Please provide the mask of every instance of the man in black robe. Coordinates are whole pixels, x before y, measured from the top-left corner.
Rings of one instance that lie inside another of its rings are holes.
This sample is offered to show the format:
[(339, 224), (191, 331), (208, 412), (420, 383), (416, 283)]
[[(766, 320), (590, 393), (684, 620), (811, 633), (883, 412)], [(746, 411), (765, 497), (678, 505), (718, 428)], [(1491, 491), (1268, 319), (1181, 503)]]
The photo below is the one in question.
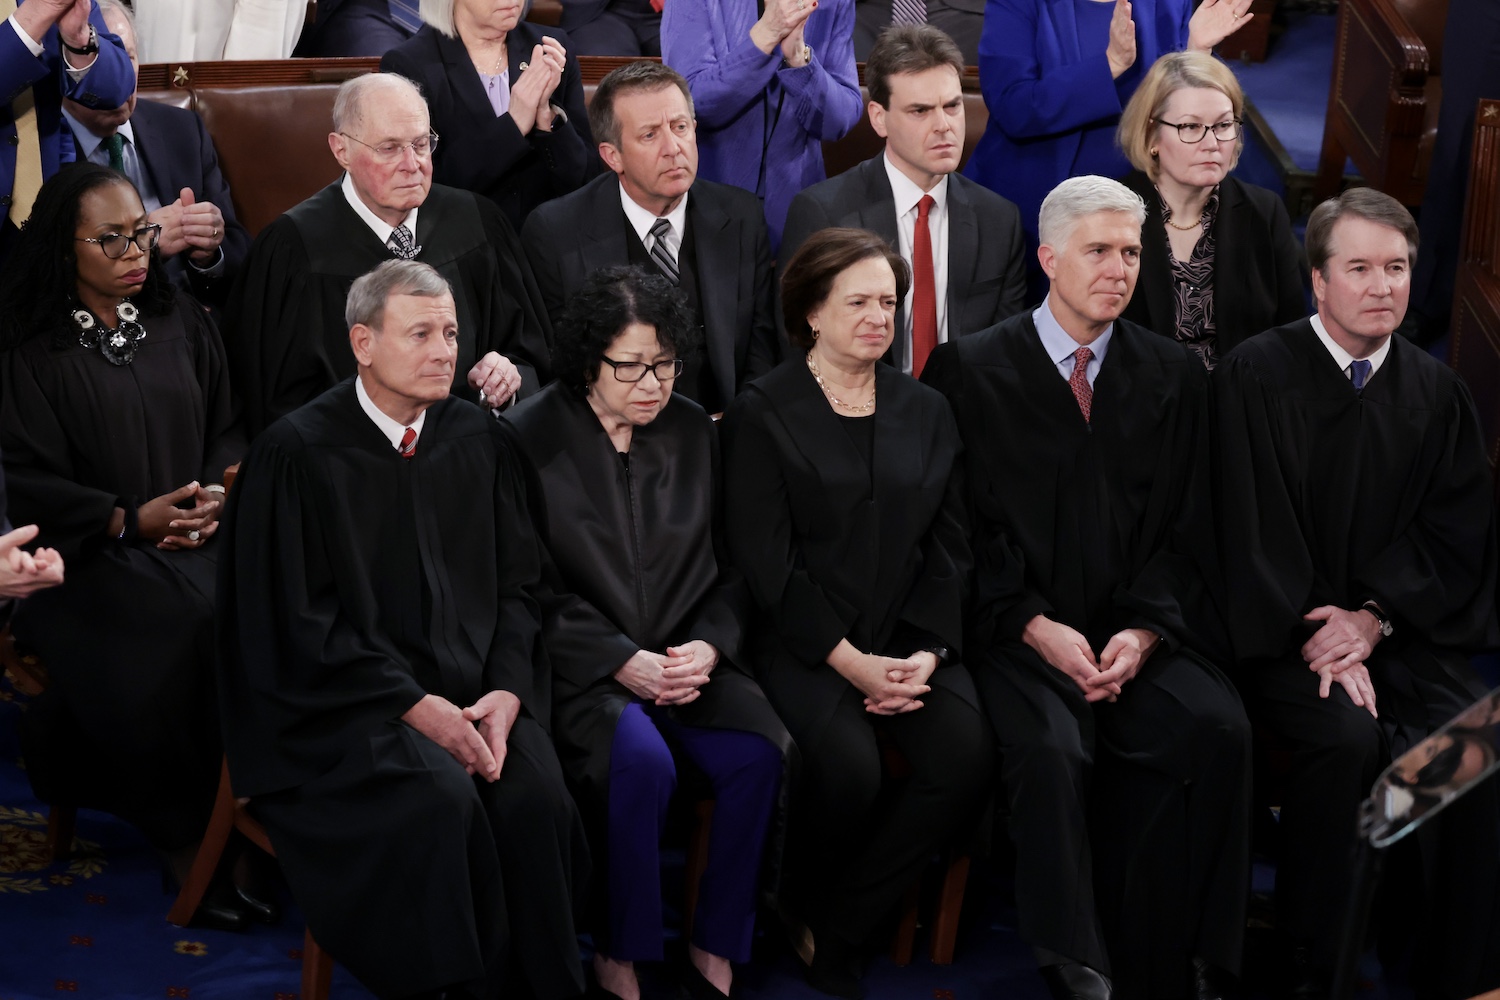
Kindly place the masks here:
[(547, 732), (551, 688), (535, 593), (542, 557), (525, 505), (523, 480), (495, 420), (448, 392), (459, 341), (455, 304), (444, 279), (426, 264), (390, 261), (354, 284), (349, 299), (350, 338), (360, 373), (270, 426), (242, 465), (226, 521), (220, 592), (221, 708), (233, 787), (265, 826), (313, 936), (379, 996), (572, 996), (584, 989), (573, 916), (588, 875), (585, 836)]
[(1079, 177), (1061, 183), (1041, 207), (1039, 259), (1052, 287), (1040, 308), (936, 348), (922, 377), (949, 397), (964, 437), (976, 560), (975, 599), (965, 654), (1002, 746), (1002, 769), (1017, 855), (1016, 894), (1021, 928), (1055, 997), (1215, 998), (1240, 961), (1248, 867), (1249, 726), (1232, 684), (1201, 654), (1214, 630), (1199, 560), (1213, 544), (1203, 505), (1207, 488), (1207, 374), (1184, 347), (1119, 318), (1138, 276), (1144, 204), (1123, 185), (1098, 177)]
[(539, 291), (512, 228), (494, 204), (469, 192), (432, 184), (430, 121), (425, 101), (412, 83), (394, 74), (370, 74), (344, 83), (335, 102), (330, 146), (346, 176), (269, 224), (256, 239), (228, 307), (225, 339), (237, 392), (251, 435), (355, 372), (343, 319), (345, 300), (352, 281), (392, 257), (417, 259), (438, 269), (454, 289), (460, 332), (453, 392), (468, 395), (465, 375), (490, 407), (505, 403), (523, 383), (527, 394), (548, 378), (550, 327)]
[[(1318, 312), (1311, 318), (1265, 332), (1231, 352), (1215, 374), (1219, 459), (1218, 493), (1231, 633), (1250, 716), (1292, 754), (1281, 797), (1277, 924), (1295, 947), (1299, 996), (1325, 996), (1350, 887), (1357, 809), (1386, 763), (1484, 693), (1467, 654), (1496, 645), (1494, 487), (1471, 397), (1456, 373), (1393, 333), (1406, 312), (1418, 232), (1409, 212), (1385, 194), (1358, 188), (1320, 205), (1310, 217), (1306, 239)], [(1468, 997), (1500, 985), (1500, 815), (1493, 781), (1449, 809), (1418, 837), (1428, 899), (1419, 916), (1418, 996)]]

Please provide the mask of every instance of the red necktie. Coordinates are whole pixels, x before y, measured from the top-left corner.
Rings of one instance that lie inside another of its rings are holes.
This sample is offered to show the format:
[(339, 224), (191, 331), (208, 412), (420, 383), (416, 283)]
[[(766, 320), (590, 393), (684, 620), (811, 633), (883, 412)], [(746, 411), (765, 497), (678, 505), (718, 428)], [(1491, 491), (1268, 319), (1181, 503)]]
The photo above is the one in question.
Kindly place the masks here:
[(1086, 423), (1090, 421), (1093, 390), (1087, 379), (1087, 367), (1093, 356), (1089, 347), (1080, 347), (1074, 352), (1075, 364), (1068, 381)]
[(404, 433), (399, 446), (399, 453), (403, 459), (410, 459), (414, 457), (416, 444), (417, 434), (413, 428), (407, 427)]
[(912, 305), (912, 375), (919, 378), (928, 356), (937, 345), (937, 319), (934, 266), (931, 239), (928, 223), (928, 214), (935, 202), (931, 195), (924, 195), (917, 205), (918, 213), (914, 229), (912, 259), (914, 287)]

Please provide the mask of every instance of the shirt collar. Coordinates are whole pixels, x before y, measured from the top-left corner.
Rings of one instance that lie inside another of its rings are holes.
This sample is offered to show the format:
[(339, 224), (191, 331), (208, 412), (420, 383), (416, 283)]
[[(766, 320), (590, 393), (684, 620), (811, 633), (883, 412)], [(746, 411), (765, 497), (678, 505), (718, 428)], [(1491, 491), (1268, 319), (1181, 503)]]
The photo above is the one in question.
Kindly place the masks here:
[[(401, 441), (407, 426), (395, 420), (381, 410), (371, 399), (364, 386), (362, 377), (356, 375), (355, 382), (357, 398), (362, 409), (379, 430), (390, 442), (392, 447), (399, 450)], [(425, 419), (425, 407), (410, 426), (416, 433), (419, 439)]]
[[(620, 183), (619, 190), (621, 203), (627, 218), (642, 244), (646, 243), (652, 226), (658, 217), (634, 201)], [(661, 218), (666, 218), (671, 224), (679, 246), (685, 234), (685, 219), (687, 203), (690, 196), (690, 192), (683, 197), (672, 211)]]
[[(1315, 313), (1311, 317), (1310, 322), (1314, 332), (1334, 359), (1342, 371), (1348, 373), (1352, 364), (1355, 359), (1334, 340), (1329, 333), (1319, 314)], [(1373, 376), (1380, 368), (1390, 351), (1394, 333), (1375, 352), (1365, 359), (1371, 364), (1370, 376)]]
[[(341, 185), (341, 189), (349, 205), (365, 224), (371, 229), (382, 245), (387, 245), (395, 228), (387, 223), (372, 212), (360, 198), (350, 175), (346, 172)], [(412, 234), (413, 242), (416, 238), (416, 222), (419, 208), (413, 208), (402, 222)]]
[(1032, 317), (1044, 348), (1053, 364), (1057, 365), (1073, 355), (1081, 346), (1087, 346), (1096, 360), (1102, 363), (1112, 337), (1113, 322), (1091, 344), (1081, 345), (1063, 329), (1050, 308), (1050, 293), (1043, 303), (1033, 312)]
[(944, 174), (930, 191), (924, 191), (891, 162), (888, 150), (881, 156), (892, 190), (896, 215), (898, 219), (915, 209), (924, 195), (931, 195), (936, 203), (929, 211), (929, 215), (942, 212), (945, 207), (948, 176)]
[[(64, 108), (62, 113), (74, 137), (79, 160), (92, 160), (96, 150), (106, 141), (92, 132)], [(134, 138), (131, 122), (127, 120), (116, 129), (127, 145), (134, 146)]]

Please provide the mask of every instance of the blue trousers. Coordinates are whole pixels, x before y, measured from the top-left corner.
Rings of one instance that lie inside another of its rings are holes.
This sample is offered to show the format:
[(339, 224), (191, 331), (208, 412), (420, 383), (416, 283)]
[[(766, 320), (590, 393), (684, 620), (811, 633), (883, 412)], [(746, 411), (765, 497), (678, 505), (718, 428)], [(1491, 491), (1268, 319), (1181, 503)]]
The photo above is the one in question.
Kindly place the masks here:
[(612, 740), (608, 800), (608, 845), (607, 927), (596, 929), (601, 953), (621, 961), (651, 961), (663, 958), (663, 912), (659, 857), (660, 838), (678, 775), (669, 742), (706, 775), (714, 790), (715, 804), (706, 869), (702, 877), (691, 941), (703, 950), (741, 963), (750, 959), (758, 881), (766, 835), (778, 799), (783, 766), (780, 752), (772, 743), (752, 733), (683, 725), (670, 720), (666, 710), (632, 701), (622, 714)]

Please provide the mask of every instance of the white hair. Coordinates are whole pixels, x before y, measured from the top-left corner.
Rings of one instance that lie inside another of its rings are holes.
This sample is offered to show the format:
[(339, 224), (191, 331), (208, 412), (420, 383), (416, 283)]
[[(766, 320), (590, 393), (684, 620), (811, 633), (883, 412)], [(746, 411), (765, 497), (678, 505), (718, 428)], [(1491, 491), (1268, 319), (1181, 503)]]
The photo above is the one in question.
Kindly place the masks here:
[(1051, 191), (1042, 203), (1039, 219), (1039, 240), (1041, 244), (1057, 248), (1065, 245), (1078, 221), (1086, 216), (1101, 212), (1120, 212), (1132, 216), (1138, 225), (1143, 225), (1147, 209), (1142, 198), (1120, 182), (1097, 175), (1084, 175), (1064, 180)]
[(386, 72), (377, 72), (354, 77), (344, 82), (337, 91), (332, 114), (334, 132), (344, 132), (363, 120), (366, 113), (365, 103), (370, 91), (391, 85), (407, 87), (425, 106), (426, 102), (419, 85), (407, 78), (398, 74)]

